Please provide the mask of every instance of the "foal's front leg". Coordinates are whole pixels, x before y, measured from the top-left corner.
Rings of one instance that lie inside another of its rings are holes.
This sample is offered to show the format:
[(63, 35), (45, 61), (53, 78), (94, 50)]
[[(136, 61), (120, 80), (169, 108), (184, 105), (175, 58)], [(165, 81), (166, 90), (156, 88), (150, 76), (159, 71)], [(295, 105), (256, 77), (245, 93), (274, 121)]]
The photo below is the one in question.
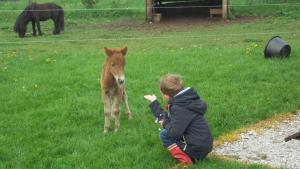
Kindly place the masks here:
[(110, 126), (110, 121), (111, 111), (111, 107), (110, 98), (106, 92), (105, 91), (101, 92), (103, 93), (102, 95), (104, 106), (104, 131), (102, 132), (107, 133)]
[(115, 123), (115, 127), (114, 131), (117, 132), (120, 126), (120, 104), (122, 97), (121, 93), (120, 95), (117, 95), (113, 97), (112, 109), (114, 116)]
[(132, 118), (132, 114), (129, 107), (128, 101), (128, 97), (124, 88), (123, 96), (123, 100), (125, 104), (126, 114), (127, 117), (130, 121)]

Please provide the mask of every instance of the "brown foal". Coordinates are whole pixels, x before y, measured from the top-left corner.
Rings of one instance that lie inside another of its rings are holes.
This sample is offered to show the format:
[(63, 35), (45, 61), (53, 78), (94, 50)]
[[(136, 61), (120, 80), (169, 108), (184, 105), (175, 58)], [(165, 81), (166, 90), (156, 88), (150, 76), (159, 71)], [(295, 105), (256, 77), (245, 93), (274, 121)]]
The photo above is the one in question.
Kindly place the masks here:
[(132, 114), (129, 108), (127, 95), (125, 91), (125, 77), (124, 73), (125, 63), (125, 57), (127, 53), (127, 47), (123, 48), (107, 49), (109, 48), (104, 47), (104, 51), (106, 56), (102, 69), (101, 80), (102, 97), (104, 105), (104, 114), (105, 118), (104, 127), (104, 133), (108, 133), (107, 132), (110, 126), (110, 121), (111, 113), (114, 118), (115, 122), (115, 127), (114, 131), (118, 131), (120, 124), (120, 104), (123, 99), (125, 105), (127, 118), (130, 119), (132, 118)]

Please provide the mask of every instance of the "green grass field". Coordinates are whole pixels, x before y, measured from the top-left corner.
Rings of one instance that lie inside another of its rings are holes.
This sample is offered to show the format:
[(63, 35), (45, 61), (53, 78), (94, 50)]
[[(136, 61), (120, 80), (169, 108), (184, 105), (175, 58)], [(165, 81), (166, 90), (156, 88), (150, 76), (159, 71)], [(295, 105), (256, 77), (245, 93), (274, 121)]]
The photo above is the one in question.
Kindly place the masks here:
[[(197, 24), (188, 26), (182, 24), (172, 25), (158, 24), (150, 25), (144, 22), (144, 10), (128, 11), (124, 17), (120, 11), (102, 17), (95, 14), (70, 11), (66, 10), (65, 32), (58, 36), (52, 35), (52, 21), (42, 22), (43, 36), (32, 37), (28, 26), (28, 37), (21, 39), (13, 32), (12, 27), (18, 13), (0, 13), (0, 58), (0, 168), (22, 169), (45, 168), (61, 169), (88, 168), (109, 168), (113, 169), (130, 168), (145, 168), (154, 169), (171, 167), (176, 163), (161, 146), (158, 135), (158, 126), (154, 121), (143, 95), (153, 93), (160, 96), (158, 85), (159, 77), (169, 72), (182, 74), (186, 86), (193, 86), (208, 104), (208, 110), (206, 114), (215, 139), (223, 134), (284, 112), (295, 112), (300, 106), (300, 56), (300, 23), (296, 17), (280, 16), (241, 20), (233, 20), (228, 23), (217, 21), (210, 25)], [(133, 113), (133, 121), (127, 121), (122, 107), (121, 129), (116, 133), (103, 134), (103, 107), (100, 93), (99, 76), (104, 57), (103, 49), (105, 47), (129, 47), (126, 69), (126, 84), (130, 107)], [(292, 46), (292, 52), (289, 59), (264, 59), (263, 54), (265, 44), (273, 35), (279, 35)], [(211, 157), (190, 168), (219, 169), (262, 169), (268, 167), (256, 165), (247, 165)], [(0, 9), (23, 9), (26, 2), (0, 2)], [(70, 3), (61, 0), (56, 2), (62, 3), (65, 9), (82, 8), (80, 3)], [(144, 7), (140, 1), (125, 1), (135, 7)], [(111, 7), (109, 1), (103, 1), (98, 7)], [(92, 19), (85, 19), (92, 14)], [(126, 2), (119, 0), (120, 5)]]

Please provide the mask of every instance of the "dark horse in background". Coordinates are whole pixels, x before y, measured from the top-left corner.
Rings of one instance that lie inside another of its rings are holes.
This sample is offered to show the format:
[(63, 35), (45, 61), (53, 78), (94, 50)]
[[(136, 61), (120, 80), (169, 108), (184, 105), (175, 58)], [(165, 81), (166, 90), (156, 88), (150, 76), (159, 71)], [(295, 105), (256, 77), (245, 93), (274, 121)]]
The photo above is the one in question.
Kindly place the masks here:
[(24, 9), (17, 19), (14, 26), (14, 31), (19, 34), (19, 37), (24, 37), (26, 32), (26, 28), (28, 23), (31, 21), (32, 25), (33, 34), (35, 37), (36, 33), (35, 25), (37, 25), (38, 33), (39, 35), (43, 35), (42, 34), (40, 27), (40, 21), (45, 21), (49, 19), (52, 19), (55, 27), (53, 31), (53, 34), (60, 34), (60, 32), (64, 30), (64, 12), (62, 7), (53, 3), (46, 3), (42, 4), (32, 3)]

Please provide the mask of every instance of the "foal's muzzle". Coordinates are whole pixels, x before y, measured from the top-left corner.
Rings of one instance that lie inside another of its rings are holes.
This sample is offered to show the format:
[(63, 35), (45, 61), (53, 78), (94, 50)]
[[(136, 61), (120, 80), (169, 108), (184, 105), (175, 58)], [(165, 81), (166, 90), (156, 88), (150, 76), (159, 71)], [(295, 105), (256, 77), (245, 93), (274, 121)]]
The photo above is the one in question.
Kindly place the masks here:
[(120, 84), (122, 84), (126, 81), (123, 79), (119, 79), (116, 81)]
[(123, 76), (116, 76), (115, 78), (118, 85), (120, 85), (120, 86), (124, 84), (125, 82), (125, 77)]

